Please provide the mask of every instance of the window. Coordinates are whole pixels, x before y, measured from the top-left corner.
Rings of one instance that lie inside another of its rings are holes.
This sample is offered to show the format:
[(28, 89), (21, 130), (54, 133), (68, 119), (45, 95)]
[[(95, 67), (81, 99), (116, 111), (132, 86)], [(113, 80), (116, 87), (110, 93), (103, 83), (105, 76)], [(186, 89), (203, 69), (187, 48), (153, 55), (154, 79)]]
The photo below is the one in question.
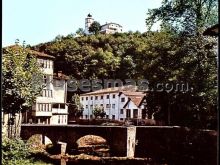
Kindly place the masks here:
[(88, 97), (86, 97), (86, 100), (88, 100)]
[(112, 119), (115, 120), (115, 115), (112, 115)]
[(130, 118), (131, 116), (131, 110), (130, 109), (126, 109), (126, 118)]
[(123, 118), (120, 118), (120, 121), (123, 121)]
[(115, 98), (115, 94), (113, 94), (112, 97)]
[(93, 96), (91, 96), (90, 99), (93, 100)]
[(115, 104), (112, 104), (112, 108), (115, 109)]
[(82, 102), (84, 99), (84, 97), (81, 97)]
[(101, 99), (103, 99), (103, 96), (101, 96)]
[(106, 119), (110, 118), (109, 117), (109, 115), (106, 115)]
[(103, 104), (100, 104), (100, 107), (103, 107)]
[(121, 102), (125, 102), (125, 98), (121, 98)]
[(52, 97), (52, 90), (44, 89), (42, 91), (42, 97)]
[(120, 114), (123, 114), (123, 109), (120, 109)]
[(88, 109), (88, 105), (86, 105), (86, 109)]
[(86, 120), (88, 117), (88, 115), (85, 115)]
[(60, 123), (60, 115), (58, 115), (58, 123)]
[(106, 99), (109, 99), (109, 95), (106, 95)]
[(65, 109), (65, 104), (60, 104), (60, 109)]
[(93, 109), (93, 105), (90, 105), (90, 109), (92, 110)]
[(93, 118), (93, 115), (90, 115), (90, 118)]
[(55, 103), (56, 104), (53, 104), (52, 108), (59, 108), (59, 104)]
[(98, 100), (98, 96), (95, 96), (95, 100)]
[(111, 105), (110, 104), (106, 104), (106, 108), (110, 108)]

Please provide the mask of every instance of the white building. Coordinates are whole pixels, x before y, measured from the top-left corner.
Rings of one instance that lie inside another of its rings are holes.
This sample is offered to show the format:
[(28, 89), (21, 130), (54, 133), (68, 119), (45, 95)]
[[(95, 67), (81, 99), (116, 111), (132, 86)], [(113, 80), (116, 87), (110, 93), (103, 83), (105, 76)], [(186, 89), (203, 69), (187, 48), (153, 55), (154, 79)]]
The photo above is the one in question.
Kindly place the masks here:
[(135, 88), (117, 87), (113, 87), (115, 88), (108, 88), (88, 93), (82, 94), (80, 97), (80, 101), (83, 106), (83, 119), (89, 119), (94, 118), (93, 111), (95, 106), (96, 107), (103, 107), (103, 108), (106, 113), (106, 114), (105, 118), (109, 119), (125, 121), (123, 120), (133, 118), (139, 119), (141, 119), (144, 117), (146, 118), (146, 114), (145, 116), (142, 115), (142, 108), (143, 108), (140, 104), (142, 100), (145, 95), (143, 92), (137, 92)]
[(39, 63), (42, 68), (42, 71), (44, 75), (43, 80), (45, 87), (43, 88), (41, 96), (37, 97), (36, 99), (36, 103), (32, 106), (32, 110), (23, 114), (23, 118), (24, 122), (28, 123), (49, 124), (67, 124), (68, 118), (68, 107), (66, 103), (67, 99), (67, 81), (68, 77), (63, 74), (61, 73), (63, 72), (58, 72), (56, 75), (54, 72), (54, 57), (43, 53), (31, 50), (29, 52), (37, 56), (37, 59)]
[[(122, 26), (116, 23), (107, 23), (103, 25), (101, 25), (101, 28), (100, 33), (107, 34), (113, 34), (117, 32), (119, 33), (122, 32), (123, 28)], [(85, 28), (84, 33), (88, 35), (92, 33), (89, 32), (90, 25), (91, 26), (94, 21), (94, 17), (93, 19), (91, 14), (88, 14), (86, 18), (85, 19)]]

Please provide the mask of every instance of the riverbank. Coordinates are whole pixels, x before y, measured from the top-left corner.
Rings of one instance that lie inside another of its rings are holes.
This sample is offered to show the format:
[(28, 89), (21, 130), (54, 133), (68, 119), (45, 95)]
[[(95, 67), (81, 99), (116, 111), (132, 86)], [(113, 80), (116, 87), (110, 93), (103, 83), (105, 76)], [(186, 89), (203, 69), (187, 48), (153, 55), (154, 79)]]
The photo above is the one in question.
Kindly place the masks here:
[(53, 163), (55, 165), (83, 165), (87, 164), (92, 165), (98, 165), (102, 164), (113, 165), (119, 164), (128, 165), (138, 164), (139, 165), (168, 165), (165, 163), (156, 163), (150, 158), (138, 158), (120, 157), (101, 157), (83, 154), (77, 155), (67, 155), (69, 154), (63, 155), (52, 155), (46, 152), (38, 152), (33, 155), (36, 159), (37, 157), (42, 160), (49, 163)]

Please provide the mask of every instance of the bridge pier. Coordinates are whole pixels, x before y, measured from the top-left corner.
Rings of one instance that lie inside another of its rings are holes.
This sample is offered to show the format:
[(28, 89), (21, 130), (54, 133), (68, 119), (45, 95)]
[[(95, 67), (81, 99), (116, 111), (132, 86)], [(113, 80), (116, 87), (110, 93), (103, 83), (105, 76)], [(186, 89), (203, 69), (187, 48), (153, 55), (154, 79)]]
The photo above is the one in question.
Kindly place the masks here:
[(136, 127), (127, 127), (127, 152), (126, 156), (129, 157), (134, 157), (135, 153), (136, 137)]

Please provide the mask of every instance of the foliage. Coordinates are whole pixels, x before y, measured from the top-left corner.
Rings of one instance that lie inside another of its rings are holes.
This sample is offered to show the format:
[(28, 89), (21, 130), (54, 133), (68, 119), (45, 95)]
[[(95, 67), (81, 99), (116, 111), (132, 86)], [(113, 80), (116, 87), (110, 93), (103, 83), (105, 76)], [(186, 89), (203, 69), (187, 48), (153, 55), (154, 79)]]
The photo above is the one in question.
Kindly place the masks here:
[[(18, 136), (19, 132), (19, 128), (22, 120), (19, 120), (14, 121), (16, 115), (19, 115), (19, 119), (20, 119), (21, 112), (24, 112), (30, 108), (35, 101), (36, 98), (40, 93), (43, 87), (42, 84), (42, 78), (43, 76), (39, 65), (38, 64), (36, 57), (32, 54), (30, 50), (24, 46), (15, 45), (13, 46), (7, 47), (3, 49), (2, 66), (2, 109), (5, 114), (9, 114), (10, 118), (8, 123), (10, 126), (8, 130), (9, 136)], [(14, 134), (11, 133), (14, 128)]]
[(184, 32), (184, 35), (188, 34), (192, 35), (192, 33), (197, 34), (198, 29), (202, 27), (206, 27), (217, 23), (218, 21), (218, 1), (216, 0), (163, 0), (162, 3), (161, 7), (153, 9), (149, 9), (148, 13), (147, 14), (148, 16), (146, 20), (146, 24), (150, 29), (154, 23), (158, 21), (162, 21), (162, 26), (170, 26), (170, 27), (175, 29), (180, 32)]
[(77, 35), (80, 36), (86, 35), (85, 34), (83, 28), (79, 28), (76, 32)]
[(95, 118), (99, 117), (103, 118), (106, 114), (106, 113), (103, 108), (104, 107), (101, 107), (95, 106), (93, 110), (93, 114), (95, 117)]
[(5, 113), (10, 113), (14, 114), (18, 112), (24, 111), (30, 107), (36, 98), (39, 94), (42, 88), (42, 73), (35, 57), (31, 54), (23, 47), (17, 45), (17, 46), (6, 48), (3, 53), (2, 64), (2, 77), (3, 81), (2, 88), (3, 109)]
[(89, 28), (89, 32), (94, 34), (98, 34), (101, 29), (101, 26), (99, 22), (95, 21), (94, 21)]
[(73, 115), (77, 117), (83, 116), (82, 115), (83, 111), (83, 107), (81, 103), (80, 104), (80, 99), (79, 95), (75, 94), (72, 96), (71, 105), (70, 103), (68, 110), (69, 108), (69, 114)]
[[(172, 90), (171, 91), (157, 96), (154, 93), (154, 97), (163, 98), (156, 102), (152, 102), (151, 106), (153, 111), (157, 106), (161, 107), (161, 114), (157, 114), (158, 118), (167, 120), (168, 107), (172, 111), (171, 124), (192, 126), (199, 117), (203, 116), (201, 122), (206, 125), (209, 119), (216, 120), (216, 64), (215, 59), (216, 55), (215, 50), (216, 39), (199, 35), (199, 37), (195, 36), (187, 36), (183, 37), (176, 33), (165, 30), (158, 32), (151, 32), (141, 33), (137, 32), (108, 34), (101, 34), (78, 37), (79, 38), (63, 37), (59, 40), (55, 40), (52, 42), (42, 44), (35, 46), (35, 50), (43, 51), (56, 57), (55, 65), (55, 69), (63, 70), (65, 74), (70, 75), (74, 78), (79, 80), (84, 78), (87, 79), (121, 79), (119, 80), (131, 79), (135, 80), (142, 79), (148, 79), (150, 88), (156, 88), (157, 83), (184, 84), (189, 83), (189, 90), (184, 92)], [(167, 104), (169, 101), (169, 107)]]
[(5, 165), (22, 165), (26, 164), (31, 165), (46, 165), (48, 164), (41, 161), (38, 160), (38, 161), (35, 160), (30, 158), (31, 154), (30, 150), (29, 145), (25, 144), (25, 142), (20, 139), (10, 139), (6, 137), (3, 136), (2, 143), (2, 164)]

